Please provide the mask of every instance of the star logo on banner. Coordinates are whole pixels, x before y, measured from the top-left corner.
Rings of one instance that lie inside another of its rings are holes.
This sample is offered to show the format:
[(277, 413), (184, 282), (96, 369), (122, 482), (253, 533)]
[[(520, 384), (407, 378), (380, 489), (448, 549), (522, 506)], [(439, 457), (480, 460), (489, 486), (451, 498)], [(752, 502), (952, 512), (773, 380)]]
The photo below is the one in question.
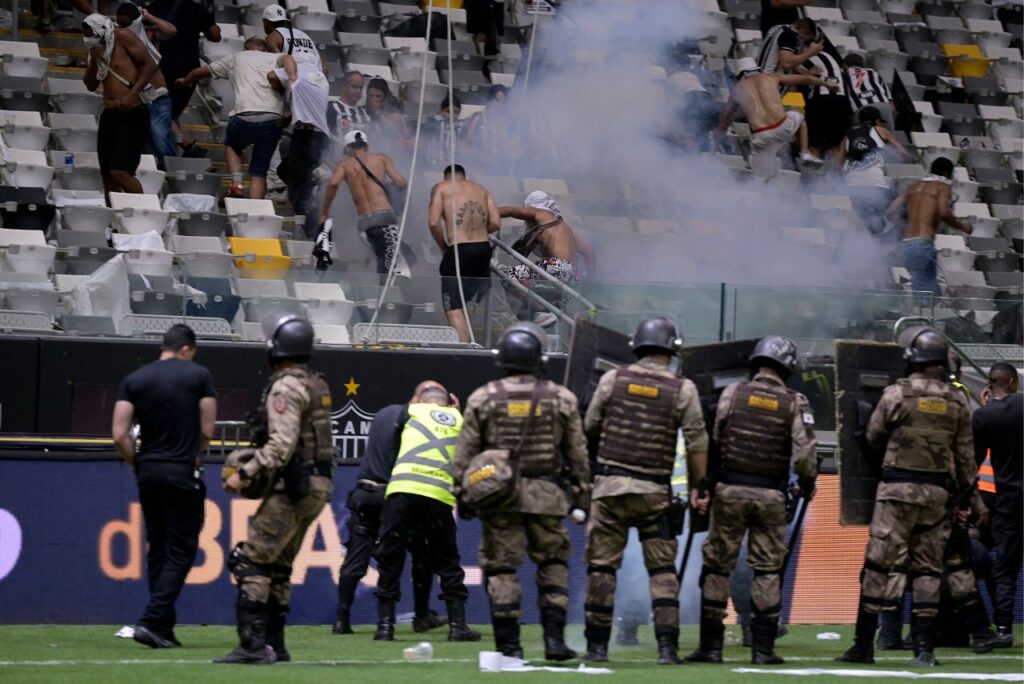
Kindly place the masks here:
[(354, 377), (350, 377), (349, 382), (343, 384), (346, 390), (346, 396), (352, 396), (358, 394), (358, 390), (361, 385), (355, 381)]

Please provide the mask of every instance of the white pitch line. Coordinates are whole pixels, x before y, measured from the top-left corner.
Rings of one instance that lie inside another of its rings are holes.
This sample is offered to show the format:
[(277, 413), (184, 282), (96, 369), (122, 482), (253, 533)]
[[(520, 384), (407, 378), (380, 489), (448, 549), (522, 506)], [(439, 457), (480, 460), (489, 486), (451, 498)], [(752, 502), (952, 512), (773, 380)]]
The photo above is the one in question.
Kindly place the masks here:
[(1020, 682), (1024, 681), (1024, 674), (1016, 673), (997, 673), (993, 674), (956, 672), (935, 672), (923, 673), (900, 670), (843, 669), (804, 668), (800, 669), (751, 668), (733, 668), (733, 672), (745, 674), (760, 674), (819, 677), (825, 675), (856, 678), (877, 678), (881, 677), (903, 679), (944, 679), (964, 681), (993, 681)]

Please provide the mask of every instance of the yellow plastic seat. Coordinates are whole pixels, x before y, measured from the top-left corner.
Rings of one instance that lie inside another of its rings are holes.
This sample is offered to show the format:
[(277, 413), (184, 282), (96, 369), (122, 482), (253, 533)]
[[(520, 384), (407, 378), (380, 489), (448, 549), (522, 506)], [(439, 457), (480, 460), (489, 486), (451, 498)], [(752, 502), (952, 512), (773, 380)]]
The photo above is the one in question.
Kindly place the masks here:
[(942, 48), (949, 61), (949, 68), (952, 75), (957, 78), (970, 77), (985, 77), (988, 73), (989, 61), (982, 53), (979, 47), (975, 45), (959, 45), (943, 44)]
[(803, 115), (805, 111), (805, 100), (802, 94), (794, 91), (791, 91), (786, 93), (782, 99), (782, 102), (785, 108), (790, 109), (794, 109), (798, 111)]
[(435, 7), (447, 7), (453, 9), (461, 9), (463, 6), (463, 0), (421, 0), (421, 4), (424, 9), (429, 5)]
[(234, 262), (239, 271), (240, 277), (258, 279), (280, 279), (286, 277), (291, 265), (291, 259), (283, 254), (280, 240), (271, 239), (249, 238), (232, 237), (228, 239), (232, 255), (236, 255)]

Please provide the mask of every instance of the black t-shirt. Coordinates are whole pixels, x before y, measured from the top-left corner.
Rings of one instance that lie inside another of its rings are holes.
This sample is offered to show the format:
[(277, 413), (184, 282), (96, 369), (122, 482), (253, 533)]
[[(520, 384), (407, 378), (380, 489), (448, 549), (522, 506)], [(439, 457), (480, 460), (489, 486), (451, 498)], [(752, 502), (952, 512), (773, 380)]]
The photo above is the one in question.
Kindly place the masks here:
[(1015, 504), (1015, 510), (1019, 510), (1024, 489), (1024, 417), (1024, 395), (1016, 393), (999, 400), (994, 399), (973, 413), (972, 422), (975, 458), (979, 465), (984, 461), (986, 453), (990, 448), (998, 501), (997, 510), (1005, 504)]
[(169, 22), (176, 27), (177, 33), (174, 38), (161, 42), (159, 48), (162, 57), (160, 66), (162, 71), (169, 68), (172, 73), (190, 70), (199, 66), (199, 38), (206, 29), (216, 23), (213, 15), (193, 0), (156, 0), (146, 8), (153, 15)]
[(793, 8), (779, 9), (772, 7), (771, 0), (761, 0), (761, 30), (762, 34), (766, 34), (771, 27), (781, 24), (791, 24), (802, 16), (800, 12), (799, 8)]
[(408, 407), (405, 403), (385, 406), (376, 414), (369, 431), (366, 450), (362, 460), (358, 478), (388, 484), (398, 453), (401, 431), (408, 417)]
[(147, 364), (130, 374), (121, 383), (118, 398), (134, 405), (134, 416), (141, 429), (141, 445), (137, 454), (137, 463), (171, 462), (192, 464), (198, 452), (200, 433), (199, 401), (203, 398), (216, 396), (211, 375), (205, 367), (187, 360), (174, 358)]

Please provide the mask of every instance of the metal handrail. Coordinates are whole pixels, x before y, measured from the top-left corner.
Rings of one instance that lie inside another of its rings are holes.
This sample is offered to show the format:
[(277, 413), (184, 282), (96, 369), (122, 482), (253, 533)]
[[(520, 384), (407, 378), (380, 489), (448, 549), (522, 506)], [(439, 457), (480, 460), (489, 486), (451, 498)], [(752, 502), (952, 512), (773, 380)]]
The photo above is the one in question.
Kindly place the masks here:
[(922, 322), (934, 328), (937, 332), (943, 336), (950, 348), (959, 354), (960, 358), (969, 365), (983, 378), (987, 377), (987, 373), (948, 336), (942, 331), (935, 328), (932, 319), (924, 316), (903, 316), (894, 323), (893, 330), (894, 339), (898, 341), (901, 328), (907, 323), (912, 322)]
[(497, 237), (493, 235), (489, 237), (491, 243), (514, 258), (518, 262), (526, 266), (531, 272), (552, 283), (564, 293), (577, 300), (585, 307), (588, 316), (595, 317), (598, 307), (578, 292), (517, 252)]
[(523, 285), (515, 279), (510, 277), (493, 264), (489, 267), (493, 273), (510, 284), (527, 298), (535, 302), (552, 313), (559, 318), (565, 323), (570, 326), (574, 324), (574, 320), (560, 309), (539, 295)]

